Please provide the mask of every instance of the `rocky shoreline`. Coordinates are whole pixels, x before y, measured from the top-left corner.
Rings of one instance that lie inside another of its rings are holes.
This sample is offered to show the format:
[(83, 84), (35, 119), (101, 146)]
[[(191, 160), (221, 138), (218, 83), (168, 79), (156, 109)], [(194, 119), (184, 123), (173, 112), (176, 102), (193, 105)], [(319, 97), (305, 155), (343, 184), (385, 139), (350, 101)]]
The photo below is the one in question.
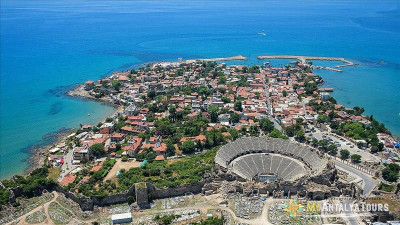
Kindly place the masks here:
[[(73, 133), (77, 129), (68, 129), (62, 128), (56, 132), (56, 140), (50, 143), (43, 146), (37, 147), (33, 147), (30, 151), (32, 155), (28, 159), (29, 165), (25, 170), (23, 174), (28, 175), (34, 170), (43, 166), (49, 154), (49, 150), (57, 146), (66, 141), (67, 137)], [(99, 99), (92, 96), (84, 89), (84, 84), (79, 84), (64, 94), (70, 97), (85, 99), (87, 100), (100, 102), (111, 106), (117, 109), (113, 114), (109, 116), (113, 116), (123, 111), (123, 107), (114, 103), (108, 98), (101, 98)], [(98, 122), (105, 122), (106, 118), (105, 118)]]
[(71, 90), (65, 93), (66, 95), (70, 97), (74, 97), (83, 99), (87, 99), (90, 100), (104, 103), (109, 104), (114, 107), (118, 107), (120, 105), (117, 105), (110, 99), (106, 97), (98, 98), (96, 98), (90, 95), (85, 89), (85, 85), (83, 84), (79, 84)]
[(74, 129), (60, 129), (60, 131), (56, 132), (56, 140), (44, 146), (34, 148), (31, 150), (32, 154), (28, 159), (29, 165), (24, 171), (24, 175), (28, 175), (34, 170), (39, 168), (43, 166), (48, 156), (48, 151), (66, 140), (68, 136), (74, 132)]

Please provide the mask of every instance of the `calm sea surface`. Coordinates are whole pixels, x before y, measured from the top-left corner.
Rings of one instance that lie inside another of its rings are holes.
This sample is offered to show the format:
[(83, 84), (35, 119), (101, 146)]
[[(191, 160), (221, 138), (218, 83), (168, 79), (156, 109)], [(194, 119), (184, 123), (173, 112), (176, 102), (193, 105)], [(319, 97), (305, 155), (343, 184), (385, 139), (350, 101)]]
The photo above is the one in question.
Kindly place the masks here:
[[(76, 128), (81, 123), (96, 123), (114, 111), (112, 107), (93, 102), (66, 97), (63, 93), (75, 84), (105, 76), (113, 71), (128, 69), (145, 62), (206, 57), (222, 57), (242, 54), (250, 58), (247, 64), (257, 63), (256, 56), (263, 54), (290, 54), (345, 57), (358, 62), (358, 66), (345, 68), (343, 73), (316, 70), (326, 81), (325, 86), (335, 88), (333, 96), (346, 106), (362, 105), (368, 114), (372, 114), (398, 136), (400, 132), (400, 1), (336, 0), (323, 1), (317, 0), (295, 1), (223, 1), (219, 0), (205, 1), (188, 0), (138, 1), (84, 1), (80, 0), (62, 1), (38, 0), (34, 1), (16, 0), (1, 0), (0, 69), (1, 73), (0, 106), (0, 178), (6, 178), (17, 173), (22, 173), (28, 164), (31, 147), (43, 145), (51, 141), (52, 134), (63, 128)], [(333, 62), (313, 62), (322, 65), (331, 65)], [(257, 35), (262, 30), (266, 32), (266, 36)]]

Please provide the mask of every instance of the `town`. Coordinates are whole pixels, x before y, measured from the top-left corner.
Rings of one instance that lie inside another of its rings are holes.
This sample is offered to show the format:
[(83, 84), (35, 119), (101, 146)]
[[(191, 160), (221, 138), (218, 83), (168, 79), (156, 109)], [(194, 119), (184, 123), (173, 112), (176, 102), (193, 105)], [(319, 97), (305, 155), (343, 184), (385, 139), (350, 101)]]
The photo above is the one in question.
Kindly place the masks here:
[[(29, 177), (16, 176), (9, 180), (2, 181), (2, 223), (21, 224), (30, 220), (45, 223), (52, 221), (57, 224), (88, 223), (106, 224), (127, 222), (135, 224), (283, 224), (372, 224), (376, 221), (386, 222), (400, 219), (400, 199), (398, 142), (385, 127), (371, 115), (364, 115), (364, 109), (359, 106), (348, 108), (338, 103), (330, 94), (334, 89), (321, 87), (324, 82), (315, 72), (315, 67), (308, 61), (297, 61), (282, 67), (275, 67), (266, 61), (260, 65), (247, 66), (207, 61), (194, 60), (189, 62), (155, 62), (130, 71), (114, 72), (110, 76), (94, 81), (90, 80), (70, 91), (69, 95), (99, 100), (116, 106), (117, 112), (98, 124), (83, 124), (75, 131), (49, 149), (44, 166), (34, 171)], [(337, 203), (351, 197), (358, 202), (388, 202), (390, 212), (369, 212), (360, 216), (355, 214), (352, 220), (336, 216), (312, 215), (299, 220), (284, 214), (284, 201), (294, 196), (305, 202), (326, 200)], [(18, 201), (27, 197), (40, 199), (31, 210), (42, 204), (48, 204), (46, 210), (35, 210), (36, 216), (20, 209)], [(274, 159), (280, 162), (275, 166)]]

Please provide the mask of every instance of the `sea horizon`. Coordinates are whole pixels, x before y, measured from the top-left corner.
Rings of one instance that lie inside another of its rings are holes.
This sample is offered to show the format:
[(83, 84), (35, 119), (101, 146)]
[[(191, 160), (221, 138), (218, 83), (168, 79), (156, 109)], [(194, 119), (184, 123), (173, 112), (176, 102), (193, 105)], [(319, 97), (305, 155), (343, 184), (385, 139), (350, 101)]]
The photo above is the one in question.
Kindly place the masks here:
[[(356, 66), (342, 68), (342, 73), (323, 70), (313, 71), (325, 80), (324, 87), (334, 88), (332, 95), (345, 107), (364, 106), (366, 115), (372, 115), (396, 136), (400, 137), (400, 66), (399, 62), (400, 42), (399, 1), (370, 1), (367, 5), (360, 1), (334, 1), (322, 3), (314, 0), (304, 3), (297, 1), (283, 5), (278, 1), (253, 1), (249, 4), (238, 1), (231, 5), (228, 1), (210, 1), (203, 3), (187, 1), (144, 2), (106, 1), (93, 2), (87, 1), (61, 2), (41, 1), (35, 2), (6, 0), (1, 3), (1, 37), (0, 140), (0, 179), (8, 178), (15, 174), (22, 174), (29, 164), (32, 147), (47, 145), (54, 140), (54, 133), (62, 129), (76, 128), (81, 124), (94, 124), (104, 119), (115, 111), (113, 107), (97, 102), (69, 97), (64, 94), (74, 85), (104, 77), (115, 71), (127, 70), (146, 63), (161, 61), (176, 61), (180, 58), (188, 59), (224, 57), (239, 55), (247, 56), (249, 61), (233, 62), (248, 65), (262, 63), (255, 58), (259, 55), (296, 55), (342, 57), (357, 62)], [(312, 61), (317, 65), (330, 66), (342, 63), (338, 62)], [(294, 60), (263, 60), (276, 64), (283, 64)], [(290, 11), (296, 10), (296, 15), (286, 15)], [(257, 35), (262, 29), (266, 36)]]

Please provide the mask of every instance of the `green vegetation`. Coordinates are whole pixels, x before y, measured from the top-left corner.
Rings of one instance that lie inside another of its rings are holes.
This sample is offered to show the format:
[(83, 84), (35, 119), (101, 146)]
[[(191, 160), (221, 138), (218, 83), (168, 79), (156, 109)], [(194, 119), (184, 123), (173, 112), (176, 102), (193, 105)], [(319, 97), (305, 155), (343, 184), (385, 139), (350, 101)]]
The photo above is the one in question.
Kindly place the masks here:
[(392, 182), (396, 182), (398, 178), (400, 169), (400, 166), (398, 164), (394, 163), (391, 163), (385, 167), (382, 171), (382, 177), (387, 181)]
[(140, 154), (137, 154), (136, 158), (138, 161), (142, 161), (147, 160), (149, 162), (153, 162), (156, 157), (156, 154), (150, 149), (146, 149), (148, 148), (144, 149)]
[(205, 220), (204, 220), (194, 223), (190, 223), (190, 225), (223, 225), (224, 223), (224, 218), (222, 217), (223, 218), (211, 217), (213, 218), (209, 218)]
[(274, 138), (288, 139), (288, 137), (284, 135), (282, 135), (282, 134), (278, 129), (274, 128), (269, 134), (268, 136)]
[(10, 193), (11, 195), (10, 191), (6, 190), (7, 189), (0, 188), (0, 208), (1, 210), (1, 206), (2, 206), (8, 203), (9, 201)]
[(188, 140), (186, 141), (182, 144), (181, 149), (185, 154), (192, 153), (195, 151), (195, 144), (192, 140)]
[(167, 225), (172, 224), (173, 220), (180, 217), (179, 215), (175, 215), (163, 216), (161, 217), (160, 215), (156, 215), (154, 219), (152, 219), (160, 225)]
[(285, 130), (286, 134), (290, 137), (292, 137), (294, 136), (296, 140), (300, 142), (304, 142), (306, 140), (305, 135), (305, 133), (302, 127), (304, 124), (304, 122), (302, 118), (298, 118), (297, 120), (296, 118), (296, 124), (286, 127)]
[(328, 146), (328, 153), (331, 155), (336, 156), (337, 152), (337, 146), (333, 144), (332, 144)]
[(26, 197), (31, 197), (35, 196), (40, 195), (43, 190), (46, 189), (50, 190), (54, 187), (55, 183), (52, 179), (47, 178), (48, 176), (48, 169), (47, 167), (43, 167), (35, 170), (27, 177), (20, 176), (18, 175), (13, 178), (15, 179), (6, 180), (2, 181), (5, 187), (11, 188), (18, 187), (22, 189), (22, 195)]
[(236, 101), (235, 101), (234, 105), (234, 109), (237, 111), (243, 111), (242, 104), (243, 103), (239, 100), (238, 100)]
[(354, 155), (351, 155), (351, 161), (354, 163), (360, 163), (361, 161), (361, 155), (356, 154), (352, 154)]
[(95, 157), (99, 157), (105, 155), (104, 146), (102, 144), (98, 143), (97, 144), (93, 144), (90, 148), (90, 150), (91, 154), (95, 156)]
[(53, 168), (49, 168), (48, 171), (48, 178), (53, 179), (51, 180), (57, 181), (57, 180), (61, 173), (61, 168), (59, 167), (51, 167)]
[(394, 190), (395, 186), (396, 185), (389, 185), (382, 183), (381, 182), (379, 186), (379, 190), (381, 190), (387, 192), (392, 192)]
[(266, 133), (269, 133), (273, 131), (274, 130), (274, 126), (273, 121), (272, 123), (269, 119), (265, 118), (263, 120), (262, 118), (259, 122), (260, 129)]
[(344, 160), (348, 159), (350, 155), (350, 152), (347, 150), (341, 150), (340, 153), (341, 158)]
[(126, 190), (130, 188), (134, 183), (145, 182), (149, 182), (159, 188), (168, 187), (175, 187), (187, 184), (194, 184), (202, 180), (204, 174), (210, 171), (214, 164), (214, 159), (217, 149), (215, 148), (201, 154), (185, 157), (180, 160), (170, 164), (167, 162), (157, 162), (147, 163), (143, 168), (132, 168), (128, 171), (122, 170), (118, 177), (118, 182), (121, 189)]
[[(115, 159), (106, 159), (103, 163), (102, 168), (98, 171), (92, 171), (88, 172), (84, 170), (80, 172), (79, 176), (90, 176), (88, 182), (81, 185), (78, 189), (79, 193), (81, 193), (87, 196), (94, 196), (100, 198), (106, 197), (108, 193), (112, 193), (116, 191), (116, 185), (109, 180), (103, 182), (104, 178), (112, 168), (116, 162)], [(80, 177), (77, 177), (74, 183), (70, 184), (67, 188), (71, 190), (76, 187), (74, 186), (81, 180)]]

